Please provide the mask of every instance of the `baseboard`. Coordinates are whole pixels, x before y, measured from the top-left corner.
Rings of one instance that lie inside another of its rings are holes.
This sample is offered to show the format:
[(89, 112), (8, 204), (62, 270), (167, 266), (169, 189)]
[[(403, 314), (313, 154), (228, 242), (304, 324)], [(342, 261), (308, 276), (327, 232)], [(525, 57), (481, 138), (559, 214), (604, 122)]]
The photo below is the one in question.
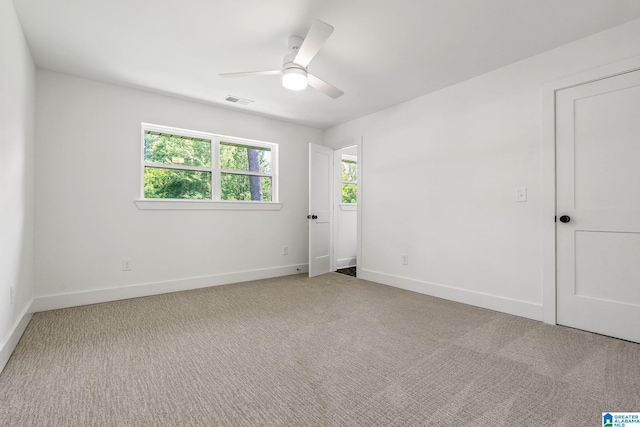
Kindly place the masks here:
[(287, 266), (245, 271), (177, 280), (150, 283), (103, 289), (43, 296), (38, 297), (34, 300), (33, 307), (34, 312), (65, 308), (140, 297), (229, 284), (247, 281), (278, 277), (308, 272), (308, 264), (299, 264)]
[(353, 257), (349, 258), (337, 259), (337, 268), (346, 268), (353, 267), (357, 265), (357, 259), (356, 257)]
[(7, 339), (0, 347), (0, 373), (1, 373), (9, 360), (14, 350), (27, 327), (33, 315), (33, 309), (32, 311), (33, 300), (25, 309), (11, 331)]
[(359, 273), (359, 278), (415, 292), (471, 305), (518, 316), (540, 321), (543, 321), (543, 308), (541, 304), (536, 304), (518, 300), (477, 292), (417, 280), (373, 271), (365, 269), (361, 269)]

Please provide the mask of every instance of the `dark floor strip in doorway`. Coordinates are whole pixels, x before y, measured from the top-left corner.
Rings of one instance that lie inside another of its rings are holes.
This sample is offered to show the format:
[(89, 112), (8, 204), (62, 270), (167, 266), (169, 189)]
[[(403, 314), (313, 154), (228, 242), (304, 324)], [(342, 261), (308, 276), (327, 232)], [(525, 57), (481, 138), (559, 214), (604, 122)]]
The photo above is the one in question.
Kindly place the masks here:
[(335, 272), (339, 273), (355, 277), (357, 277), (356, 272), (356, 267), (354, 266), (355, 267), (351, 267), (339, 269)]

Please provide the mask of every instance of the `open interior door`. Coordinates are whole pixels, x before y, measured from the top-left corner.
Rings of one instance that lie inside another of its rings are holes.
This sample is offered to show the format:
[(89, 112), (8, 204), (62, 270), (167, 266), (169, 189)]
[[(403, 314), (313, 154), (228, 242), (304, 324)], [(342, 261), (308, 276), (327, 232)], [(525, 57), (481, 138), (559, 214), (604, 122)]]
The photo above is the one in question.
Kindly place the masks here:
[(333, 161), (333, 150), (322, 146), (310, 143), (309, 148), (309, 213), (308, 217), (309, 225), (309, 278), (331, 272), (331, 196)]
[(556, 97), (557, 199), (557, 293), (557, 322), (561, 324), (640, 343), (640, 167), (640, 70), (560, 90)]

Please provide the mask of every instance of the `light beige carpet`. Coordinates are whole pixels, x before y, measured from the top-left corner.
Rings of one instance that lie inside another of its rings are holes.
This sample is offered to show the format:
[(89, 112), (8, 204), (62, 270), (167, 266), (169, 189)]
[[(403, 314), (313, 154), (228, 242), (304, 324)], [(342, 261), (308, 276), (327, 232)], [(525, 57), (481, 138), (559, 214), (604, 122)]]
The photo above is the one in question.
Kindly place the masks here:
[(299, 275), (40, 313), (35, 315), (0, 378), (0, 426), (434, 426), (601, 426), (601, 411), (640, 411), (640, 345), (558, 326), (554, 326), (434, 298), (333, 273), (312, 279)]

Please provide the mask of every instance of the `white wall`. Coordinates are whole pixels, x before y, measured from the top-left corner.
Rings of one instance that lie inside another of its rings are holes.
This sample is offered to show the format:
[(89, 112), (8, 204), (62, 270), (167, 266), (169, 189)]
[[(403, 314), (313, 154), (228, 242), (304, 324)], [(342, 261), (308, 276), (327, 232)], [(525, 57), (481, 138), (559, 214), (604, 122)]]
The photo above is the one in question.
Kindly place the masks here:
[[(323, 133), (319, 130), (155, 94), (45, 71), (37, 70), (37, 148), (36, 278), (39, 298), (34, 306), (39, 309), (121, 298), (293, 273), (307, 266), (308, 142), (322, 143)], [(285, 204), (280, 211), (161, 211), (139, 210), (132, 202), (140, 197), (140, 122), (157, 124), (279, 143), (280, 201)], [(122, 272), (121, 263), (124, 258), (132, 258), (132, 272)], [(283, 256), (281, 248), (289, 246), (289, 256)]]
[[(27, 313), (34, 295), (33, 272), (33, 166), (35, 69), (11, 0), (0, 0), (0, 158), (2, 162), (0, 169), (0, 370), (3, 368), (31, 316)], [(13, 283), (15, 290), (15, 302), (11, 304), (10, 287)]]
[[(542, 218), (542, 162), (540, 88), (543, 83), (591, 68), (640, 55), (640, 24), (637, 20), (405, 103), (325, 131), (325, 146), (341, 147), (363, 136), (361, 189), (362, 231), (361, 277), (422, 292), (541, 320), (542, 316), (542, 223), (554, 218)], [(515, 187), (528, 187), (528, 202), (515, 202)], [(401, 265), (401, 253), (409, 254), (409, 266)]]

